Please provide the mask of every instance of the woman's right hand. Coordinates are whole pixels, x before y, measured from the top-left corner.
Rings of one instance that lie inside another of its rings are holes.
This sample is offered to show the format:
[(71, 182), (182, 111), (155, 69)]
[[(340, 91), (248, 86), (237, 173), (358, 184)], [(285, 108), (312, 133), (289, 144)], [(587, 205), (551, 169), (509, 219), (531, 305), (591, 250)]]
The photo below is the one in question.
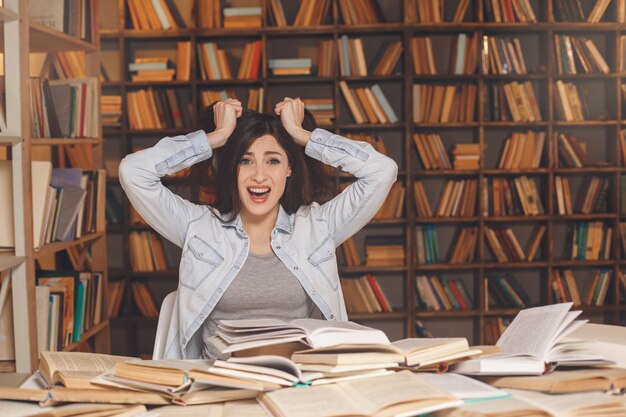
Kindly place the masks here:
[(236, 99), (228, 98), (228, 99), (215, 103), (213, 108), (215, 125), (216, 127), (214, 132), (207, 134), (208, 139), (211, 146), (214, 149), (218, 148), (224, 145), (236, 127), (236, 119), (241, 116), (243, 109), (241, 102)]

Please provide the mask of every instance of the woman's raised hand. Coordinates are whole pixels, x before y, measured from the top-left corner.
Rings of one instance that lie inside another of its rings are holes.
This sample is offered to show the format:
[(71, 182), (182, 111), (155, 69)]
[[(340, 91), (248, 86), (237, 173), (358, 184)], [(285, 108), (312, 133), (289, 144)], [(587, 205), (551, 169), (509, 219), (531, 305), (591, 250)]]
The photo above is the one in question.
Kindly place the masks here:
[(241, 102), (236, 99), (228, 98), (228, 99), (215, 103), (213, 108), (215, 125), (216, 126), (215, 131), (207, 134), (210, 144), (213, 149), (221, 147), (226, 143), (236, 126), (236, 119), (241, 116), (243, 109)]
[(302, 122), (304, 118), (304, 104), (299, 98), (293, 99), (285, 96), (284, 100), (276, 104), (275, 109), (276, 114), (280, 116), (282, 125), (293, 138), (295, 142), (304, 147), (310, 138), (311, 133), (302, 128)]

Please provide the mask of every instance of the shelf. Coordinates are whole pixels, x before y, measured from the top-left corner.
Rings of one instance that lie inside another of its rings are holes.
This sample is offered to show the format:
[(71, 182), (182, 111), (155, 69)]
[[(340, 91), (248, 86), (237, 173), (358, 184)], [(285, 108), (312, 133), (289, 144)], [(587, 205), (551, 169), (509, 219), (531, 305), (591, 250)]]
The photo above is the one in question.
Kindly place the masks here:
[(294, 35), (303, 36), (307, 36), (326, 35), (330, 36), (334, 34), (336, 30), (336, 26), (332, 25), (320, 25), (316, 26), (310, 26), (306, 27), (302, 26), (270, 27), (264, 27), (262, 33), (266, 34), (269, 38), (274, 38), (293, 37)]
[(612, 220), (616, 218), (616, 213), (596, 213), (594, 214), (580, 214), (558, 215), (553, 215), (552, 218), (555, 221), (589, 221), (608, 220)]
[(21, 142), (22, 138), (18, 136), (13, 136), (1, 135), (0, 133), (0, 145), (13, 145)]
[(273, 76), (267, 78), (267, 84), (270, 85), (297, 84), (321, 84), (328, 83), (333, 84), (335, 79), (332, 77), (325, 77), (309, 76), (303, 75), (301, 76), (295, 75), (293, 76)]
[(472, 223), (477, 222), (481, 219), (477, 216), (465, 217), (458, 216), (460, 217), (438, 217), (424, 218), (416, 217), (415, 222), (417, 225), (424, 224), (429, 224), (433, 223), (435, 224), (458, 223)]
[(571, 127), (597, 126), (615, 126), (619, 125), (619, 122), (615, 120), (594, 120), (572, 121), (567, 121), (557, 120), (552, 123), (556, 126)]
[(15, 373), (16, 371), (16, 365), (15, 361), (8, 360), (6, 361), (0, 361), (0, 373)]
[(14, 256), (14, 252), (0, 252), (0, 272), (15, 268), (16, 267), (23, 263), (27, 258), (19, 256)]
[(458, 122), (442, 123), (429, 123), (423, 122), (417, 123), (413, 123), (416, 129), (457, 129), (461, 128), (464, 129), (476, 127), (479, 127), (479, 122), (473, 121), (475, 122), (462, 123)]
[(501, 263), (493, 261), (492, 262), (486, 261), (481, 265), (485, 269), (494, 269), (492, 270), (501, 269), (530, 269), (545, 268), (549, 266), (549, 263), (544, 261), (530, 262), (525, 261), (515, 262), (505, 262)]
[(485, 223), (501, 223), (508, 222), (506, 223), (514, 222), (518, 222), (522, 223), (542, 221), (546, 221), (550, 219), (550, 216), (546, 215), (526, 215), (522, 214), (523, 215), (496, 216), (492, 216), (484, 217)]
[(422, 274), (422, 271), (429, 271), (452, 270), (475, 270), (480, 268), (480, 264), (476, 263), (472, 263), (454, 264), (447, 263), (425, 264), (420, 264), (416, 262), (415, 265), (415, 274)]
[[(117, 32), (119, 35), (127, 38), (144, 39), (160, 39), (158, 40), (167, 39), (190, 38), (194, 32), (194, 29), (179, 29), (157, 30), (145, 30), (125, 29)], [(113, 31), (108, 37), (113, 37)]]
[(607, 79), (613, 79), (620, 78), (621, 75), (618, 73), (611, 73), (607, 74), (601, 73), (582, 73), (580, 74), (555, 74), (551, 77), (557, 80), (573, 81), (580, 80), (584, 80), (591, 79), (589, 80), (600, 79), (600, 80)]
[(356, 130), (365, 130), (363, 131), (372, 130), (393, 130), (402, 129), (405, 127), (405, 123), (399, 122), (398, 123), (376, 124), (359, 124), (339, 123), (334, 127), (339, 130), (343, 129)]
[(236, 86), (253, 86), (258, 87), (262, 86), (263, 80), (259, 78), (260, 79), (243, 79), (221, 80), (199, 80), (195, 83), (200, 87), (210, 87), (210, 89), (215, 90), (219, 89), (218, 86), (227, 86), (231, 85)]
[(396, 274), (405, 273), (408, 269), (404, 266), (380, 267), (376, 267), (364, 265), (357, 266), (339, 266), (339, 274), (364, 274), (368, 273), (379, 274)]
[(37, 146), (65, 145), (98, 145), (102, 144), (102, 140), (99, 138), (33, 138), (30, 145)]
[(430, 176), (434, 177), (445, 176), (478, 176), (481, 172), (478, 170), (455, 170), (418, 170), (414, 173), (418, 180), (420, 176)]
[(537, 81), (548, 80), (550, 76), (546, 73), (530, 73), (528, 74), (488, 74), (482, 75), (482, 78), (488, 81)]
[(468, 318), (480, 316), (478, 310), (451, 310), (447, 311), (443, 310), (439, 311), (431, 311), (417, 310), (415, 314), (416, 318), (420, 319), (427, 318), (437, 318), (435, 319), (444, 318)]
[(501, 121), (484, 121), (480, 124), (486, 128), (519, 128), (523, 127), (526, 128), (547, 127), (550, 123), (547, 121), (525, 122)]
[(119, 82), (120, 85), (131, 87), (143, 87), (141, 88), (150, 87), (192, 87), (192, 81), (180, 81), (173, 79), (175, 80), (167, 81), (129, 81)]
[(68, 352), (76, 350), (86, 342), (90, 339), (95, 336), (108, 327), (109, 322), (105, 320), (98, 324), (85, 331), (81, 336), (81, 340), (78, 342), (72, 343), (64, 347), (62, 350)]
[(611, 267), (615, 264), (615, 260), (552, 260), (552, 266), (560, 268), (567, 267)]
[(390, 313), (348, 313), (349, 320), (354, 321), (392, 321), (403, 320), (407, 318), (407, 313), (404, 311), (395, 311)]
[(486, 169), (482, 171), (485, 176), (511, 176), (526, 175), (531, 176), (544, 175), (549, 173), (549, 168), (539, 168), (535, 169)]
[(103, 232), (96, 232), (85, 235), (80, 238), (71, 241), (65, 242), (58, 242), (50, 243), (45, 245), (35, 252), (35, 259), (39, 259), (48, 255), (56, 253), (67, 249), (71, 247), (87, 243), (103, 237), (106, 234)]
[(31, 52), (45, 52), (68, 51), (78, 50), (95, 52), (99, 49), (97, 45), (88, 42), (44, 26), (34, 23), (30, 23), (30, 44)]
[(19, 19), (19, 16), (13, 11), (5, 7), (0, 7), (0, 21), (7, 22), (15, 21)]
[(582, 167), (580, 168), (554, 168), (553, 171), (556, 174), (568, 174), (589, 173), (607, 173), (620, 172), (624, 170), (617, 167)]

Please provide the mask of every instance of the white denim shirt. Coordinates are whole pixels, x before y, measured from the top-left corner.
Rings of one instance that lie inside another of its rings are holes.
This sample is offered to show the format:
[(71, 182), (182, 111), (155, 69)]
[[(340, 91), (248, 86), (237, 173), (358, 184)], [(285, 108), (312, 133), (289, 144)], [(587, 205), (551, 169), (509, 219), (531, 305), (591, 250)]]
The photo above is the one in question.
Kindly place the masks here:
[[(153, 147), (130, 154), (121, 161), (119, 172), (120, 182), (134, 208), (155, 230), (173, 243), (182, 248), (182, 257), (179, 269), (179, 284), (165, 349), (164, 358), (200, 358), (204, 344), (198, 330), (247, 259), (249, 247), (249, 239), (244, 230), (239, 216), (229, 223), (221, 222), (209, 206), (194, 204), (173, 193), (161, 183), (160, 178), (212, 157), (212, 150), (204, 131), (198, 131), (190, 134), (163, 138)], [(300, 207), (296, 213), (288, 214), (280, 207), (276, 223), (271, 235), (271, 245), (277, 256), (294, 275), (327, 320), (348, 320), (340, 283), (335, 248), (366, 225), (381, 206), (397, 176), (397, 164), (391, 159), (377, 152), (366, 142), (354, 141), (321, 129), (315, 129), (305, 148), (306, 155), (354, 175), (357, 179), (340, 194), (327, 203)]]

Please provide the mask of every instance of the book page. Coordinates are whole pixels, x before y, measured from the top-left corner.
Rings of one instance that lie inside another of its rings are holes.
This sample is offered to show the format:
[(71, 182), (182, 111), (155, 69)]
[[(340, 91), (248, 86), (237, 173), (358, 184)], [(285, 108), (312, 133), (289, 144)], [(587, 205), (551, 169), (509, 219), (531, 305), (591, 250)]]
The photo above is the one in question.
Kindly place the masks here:
[(83, 377), (87, 379), (92, 378), (109, 369), (114, 368), (117, 363), (135, 359), (137, 358), (130, 357), (99, 354), (80, 352), (41, 352), (42, 368), (44, 361), (47, 366), (50, 374), (54, 375), (55, 371), (75, 377)]
[(265, 417), (267, 416), (262, 408), (256, 400), (245, 400), (241, 401), (232, 401), (224, 403), (224, 407), (223, 412), (221, 417)]
[(473, 399), (491, 399), (511, 396), (504, 391), (493, 387), (478, 380), (457, 374), (446, 373), (442, 374), (426, 373), (422, 373), (420, 376), (433, 385), (439, 388), (443, 391), (453, 396), (464, 400)]
[(593, 392), (569, 394), (551, 395), (538, 392), (514, 390), (508, 390), (513, 396), (555, 415), (563, 415), (567, 413), (581, 413), (582, 410), (595, 408), (616, 406), (622, 409), (621, 415), (626, 415), (626, 406), (622, 398), (608, 395), (603, 393)]
[(454, 345), (465, 346), (465, 350), (469, 347), (466, 338), (408, 338), (406, 339), (399, 340), (392, 342), (392, 345), (400, 350), (405, 354), (411, 352), (434, 347), (453, 344)]
[(499, 339), (497, 345), (503, 352), (498, 356), (522, 356), (526, 355), (534, 357), (540, 360), (545, 360), (553, 338), (572, 305), (571, 302), (527, 309), (520, 311)]
[[(357, 416), (369, 414), (359, 407), (359, 401), (351, 398), (335, 385), (326, 385), (317, 387), (303, 388), (287, 388), (264, 394), (258, 400), (267, 407), (274, 415), (280, 415), (286, 417), (318, 417), (352, 415)], [(280, 409), (280, 414), (274, 411)]]
[(0, 400), (0, 409), (5, 416), (20, 417), (32, 416), (32, 415), (40, 413), (47, 412), (54, 410), (52, 407), (48, 407), (44, 408), (40, 407), (36, 402), (34, 403), (20, 401)]
[(292, 323), (304, 329), (307, 334), (307, 339), (313, 347), (323, 347), (349, 343), (360, 344), (364, 343), (381, 344), (388, 345), (390, 343), (386, 335), (382, 331), (351, 322), (332, 321), (313, 319), (296, 319)]
[(421, 400), (453, 400), (455, 399), (420, 376), (408, 371), (404, 371), (391, 375), (374, 378), (339, 383), (338, 386), (351, 398), (365, 408), (369, 415), (393, 405)]
[(492, 417), (503, 416), (519, 416), (538, 417), (540, 416), (551, 417), (551, 415), (518, 398), (511, 397), (492, 401), (485, 401), (462, 405), (454, 410), (444, 413), (443, 416), (448, 417), (463, 417), (486, 416)]
[(187, 406), (169, 405), (151, 409), (151, 412), (157, 412), (160, 417), (196, 417), (200, 416), (207, 417), (222, 417), (224, 407), (224, 403), (219, 403), (215, 404), (189, 405)]

